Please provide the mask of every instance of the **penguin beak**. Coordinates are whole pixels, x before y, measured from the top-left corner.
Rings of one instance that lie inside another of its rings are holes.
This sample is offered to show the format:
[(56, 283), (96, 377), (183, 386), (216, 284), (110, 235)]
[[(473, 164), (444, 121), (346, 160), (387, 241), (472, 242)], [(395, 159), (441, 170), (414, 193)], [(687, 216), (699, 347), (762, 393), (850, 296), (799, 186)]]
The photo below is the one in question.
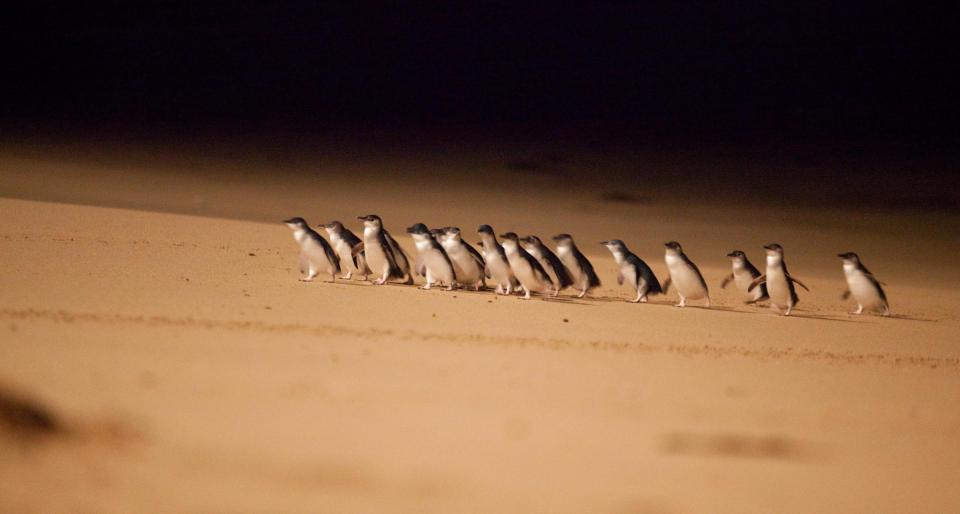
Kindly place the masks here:
[(604, 240), (605, 241), (601, 241), (599, 244), (606, 246), (610, 243), (609, 242), (608, 240)]
[(731, 258), (736, 256), (736, 254), (732, 252), (727, 254), (727, 257), (731, 257)]

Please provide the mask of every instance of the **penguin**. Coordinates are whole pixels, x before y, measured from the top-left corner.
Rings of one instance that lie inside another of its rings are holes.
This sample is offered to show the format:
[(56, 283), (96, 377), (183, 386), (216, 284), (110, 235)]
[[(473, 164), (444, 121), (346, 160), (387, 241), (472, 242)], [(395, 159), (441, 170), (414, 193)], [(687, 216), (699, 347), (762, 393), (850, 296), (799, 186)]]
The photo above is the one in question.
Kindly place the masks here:
[(617, 239), (600, 242), (612, 253), (615, 261), (620, 267), (617, 277), (618, 285), (626, 283), (637, 292), (637, 297), (630, 301), (634, 303), (647, 302), (647, 295), (663, 294), (663, 290), (659, 281), (649, 266), (641, 259), (630, 251), (622, 241)]
[(537, 236), (529, 235), (519, 240), (523, 243), (525, 250), (539, 261), (550, 277), (554, 287), (554, 291), (553, 296), (557, 296), (562, 289), (573, 285), (573, 281), (561, 262), (557, 256), (545, 246)]
[(753, 280), (762, 275), (759, 271), (747, 258), (744, 252), (740, 250), (735, 250), (726, 255), (731, 259), (732, 269), (732, 273), (726, 276), (721, 284), (721, 288), (725, 288), (732, 280), (738, 289), (750, 295), (750, 299), (744, 303), (751, 304), (768, 299), (766, 284), (762, 284), (752, 292), (747, 292)]
[(886, 295), (878, 280), (862, 263), (858, 255), (852, 252), (845, 252), (837, 255), (843, 260), (843, 268), (848, 287), (843, 295), (843, 299), (847, 299), (852, 294), (858, 305), (858, 309), (850, 314), (860, 315), (865, 308), (869, 310), (880, 311), (883, 316), (891, 315)]
[(383, 227), (381, 218), (375, 214), (357, 217), (364, 222), (363, 249), (367, 265), (374, 276), (380, 276), (372, 282), (377, 285), (382, 285), (392, 278), (403, 279), (405, 284), (412, 284), (413, 280), (410, 272), (409, 261), (406, 255), (396, 242)]
[(504, 248), (497, 240), (493, 228), (485, 224), (478, 227), (477, 232), (481, 239), (478, 245), (482, 250), (487, 271), (496, 283), (495, 294), (509, 295), (519, 284), (510, 266)]
[(553, 282), (538, 260), (520, 246), (518, 234), (511, 232), (500, 235), (505, 253), (510, 266), (519, 282), (524, 294), (523, 299), (529, 300), (531, 291), (544, 293), (553, 291)]
[(423, 223), (418, 223), (406, 229), (414, 241), (419, 254), (415, 268), (426, 280), (426, 284), (421, 289), (429, 290), (433, 284), (439, 282), (446, 285), (448, 291), (453, 289), (456, 279), (454, 267), (447, 253)]
[(710, 308), (710, 302), (707, 284), (698, 268), (684, 253), (680, 244), (675, 241), (666, 242), (665, 261), (669, 274), (663, 283), (663, 292), (667, 291), (671, 282), (675, 285), (681, 301), (675, 306), (684, 307), (687, 299), (705, 299), (705, 307)]
[(485, 263), (483, 258), (477, 250), (461, 239), (461, 230), (456, 227), (446, 227), (440, 243), (453, 263), (458, 282), (465, 287), (470, 286), (478, 291), (485, 286)]
[(307, 276), (300, 281), (312, 281), (321, 271), (330, 273), (332, 282), (336, 281), (336, 274), (340, 272), (340, 264), (339, 259), (332, 247), (320, 234), (311, 229), (305, 220), (299, 216), (282, 221), (293, 231), (293, 238), (300, 245), (301, 249), (299, 260), (301, 273), (306, 272)]
[(331, 244), (340, 259), (341, 269), (346, 269), (348, 273), (342, 278), (350, 280), (354, 272), (362, 275), (362, 280), (368, 280), (368, 276), (370, 271), (366, 264), (364, 255), (362, 250), (358, 253), (354, 253), (354, 249), (361, 245), (362, 249), (362, 241), (339, 221), (331, 221), (331, 222), (321, 225), (327, 232)]
[(798, 284), (806, 290), (810, 291), (805, 285), (791, 276), (788, 271), (783, 256), (783, 249), (781, 245), (774, 243), (763, 246), (766, 251), (766, 273), (754, 279), (748, 289), (750, 291), (762, 284), (766, 284), (772, 309), (783, 311), (785, 316), (789, 316), (793, 308), (799, 301), (795, 288), (794, 283)]
[(582, 298), (588, 293), (590, 289), (600, 286), (601, 282), (589, 260), (581, 253), (575, 244), (572, 237), (568, 234), (560, 234), (551, 238), (557, 243), (557, 255), (571, 278), (574, 286), (580, 289), (578, 298)]

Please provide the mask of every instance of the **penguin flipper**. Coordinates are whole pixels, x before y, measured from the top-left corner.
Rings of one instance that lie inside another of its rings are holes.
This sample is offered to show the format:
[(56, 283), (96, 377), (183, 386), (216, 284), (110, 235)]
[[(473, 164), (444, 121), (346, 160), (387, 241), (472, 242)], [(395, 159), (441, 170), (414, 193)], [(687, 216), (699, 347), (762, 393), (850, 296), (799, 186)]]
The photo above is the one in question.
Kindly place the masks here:
[(622, 272), (623, 271), (619, 271), (617, 275), (617, 281), (618, 285), (623, 285), (624, 280), (624, 276)]
[(662, 293), (666, 294), (668, 291), (672, 281), (672, 277), (668, 274), (661, 284), (661, 287)]
[(381, 238), (379, 242), (386, 258), (388, 262), (390, 278), (403, 278), (407, 273), (399, 267), (395, 256), (393, 247), (388, 243), (391, 238), (382, 231), (380, 233)]
[(483, 257), (476, 248), (470, 245), (465, 242), (462, 243), (468, 251), (481, 268), (485, 268), (486, 264)]
[(556, 273), (560, 288), (565, 288), (573, 285), (573, 280), (569, 272), (556, 255), (551, 252), (548, 255), (545, 251), (545, 256), (549, 263)]
[(851, 294), (851, 290), (847, 289), (842, 293), (841, 298), (842, 300), (846, 300), (850, 298)]
[(392, 236), (390, 233), (385, 230), (381, 230), (381, 233), (385, 238), (393, 254), (394, 261), (400, 271), (405, 275), (409, 274), (410, 270), (409, 268), (410, 262), (406, 253), (399, 244)]
[(753, 280), (748, 287), (747, 291), (750, 292), (758, 286), (766, 282), (766, 275), (762, 274)]
[(351, 254), (354, 256), (361, 254), (364, 250), (364, 243), (361, 241), (353, 246), (351, 249)]
[(320, 241), (327, 259), (330, 263), (331, 267), (334, 271), (334, 273), (340, 273), (341, 271), (340, 259), (336, 252), (333, 248), (326, 240), (321, 238)]
[(588, 278), (588, 285), (591, 287), (599, 287), (601, 284), (600, 280), (593, 267), (591, 262), (577, 249), (574, 252), (574, 257), (580, 267), (587, 276)]
[(809, 292), (810, 290), (807, 286), (798, 280), (787, 274), (787, 278), (791, 281), (799, 285)]
[(725, 289), (728, 284), (734, 279), (734, 277), (733, 273), (728, 274), (723, 280), (721, 284), (721, 289)]

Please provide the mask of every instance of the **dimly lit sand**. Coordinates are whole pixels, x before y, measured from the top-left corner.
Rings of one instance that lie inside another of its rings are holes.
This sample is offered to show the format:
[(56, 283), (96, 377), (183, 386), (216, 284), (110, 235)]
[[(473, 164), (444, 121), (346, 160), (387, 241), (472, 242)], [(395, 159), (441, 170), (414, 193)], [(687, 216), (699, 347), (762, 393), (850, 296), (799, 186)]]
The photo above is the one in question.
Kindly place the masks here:
[[(383, 162), (343, 156), (320, 162), (226, 164), (204, 159), (163, 162), (75, 160), (9, 153), (0, 157), (0, 398), (23, 398), (56, 416), (55, 431), (0, 422), (0, 512), (256, 511), (261, 512), (949, 512), (960, 506), (960, 320), (959, 219), (949, 212), (869, 209), (735, 201), (709, 193), (670, 196), (668, 185), (622, 192), (601, 174), (564, 183), (562, 170), (589, 164), (548, 162), (547, 171), (504, 165), (502, 155), (471, 161), (413, 155)], [(487, 293), (427, 291), (396, 285), (377, 287), (362, 282), (298, 283), (297, 249), (281, 219), (298, 214), (314, 224), (338, 218), (357, 230), (356, 214), (379, 213), (404, 246), (413, 249), (402, 229), (414, 223), (457, 225), (470, 235), (480, 222), (524, 234), (572, 233), (605, 282), (592, 298), (523, 301)], [(676, 238), (704, 272), (715, 308), (674, 308), (675, 292), (642, 306), (624, 302), (632, 293), (616, 285), (614, 263), (598, 240), (622, 238), (663, 277), (662, 242)], [(718, 288), (728, 269), (727, 251), (740, 248), (760, 266), (762, 243), (783, 243), (792, 273), (811, 287), (790, 319), (744, 304), (735, 290)], [(886, 286), (895, 318), (848, 316), (839, 251), (856, 251)]]

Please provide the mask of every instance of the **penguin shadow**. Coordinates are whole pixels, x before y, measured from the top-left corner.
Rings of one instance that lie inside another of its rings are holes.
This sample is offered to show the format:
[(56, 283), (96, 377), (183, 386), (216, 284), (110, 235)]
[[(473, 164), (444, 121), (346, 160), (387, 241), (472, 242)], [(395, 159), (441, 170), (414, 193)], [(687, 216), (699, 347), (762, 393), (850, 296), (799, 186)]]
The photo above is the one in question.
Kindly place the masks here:
[(909, 316), (905, 314), (892, 314), (888, 316), (879, 316), (871, 314), (867, 317), (876, 318), (881, 320), (888, 319), (894, 319), (904, 321), (922, 321), (928, 323), (938, 323), (941, 321), (937, 319), (925, 318), (921, 318), (914, 316)]
[(826, 321), (849, 323), (861, 323), (868, 322), (870, 321), (852, 319), (833, 316), (820, 314), (815, 314), (810, 311), (806, 311), (798, 309), (794, 309), (790, 316), (785, 316), (771, 309), (769, 313), (780, 317), (786, 317), (804, 319), (810, 319)]
[(554, 303), (558, 303), (570, 305), (575, 305), (596, 307), (597, 305), (580, 298), (567, 296), (545, 296), (541, 297), (544, 301)]

